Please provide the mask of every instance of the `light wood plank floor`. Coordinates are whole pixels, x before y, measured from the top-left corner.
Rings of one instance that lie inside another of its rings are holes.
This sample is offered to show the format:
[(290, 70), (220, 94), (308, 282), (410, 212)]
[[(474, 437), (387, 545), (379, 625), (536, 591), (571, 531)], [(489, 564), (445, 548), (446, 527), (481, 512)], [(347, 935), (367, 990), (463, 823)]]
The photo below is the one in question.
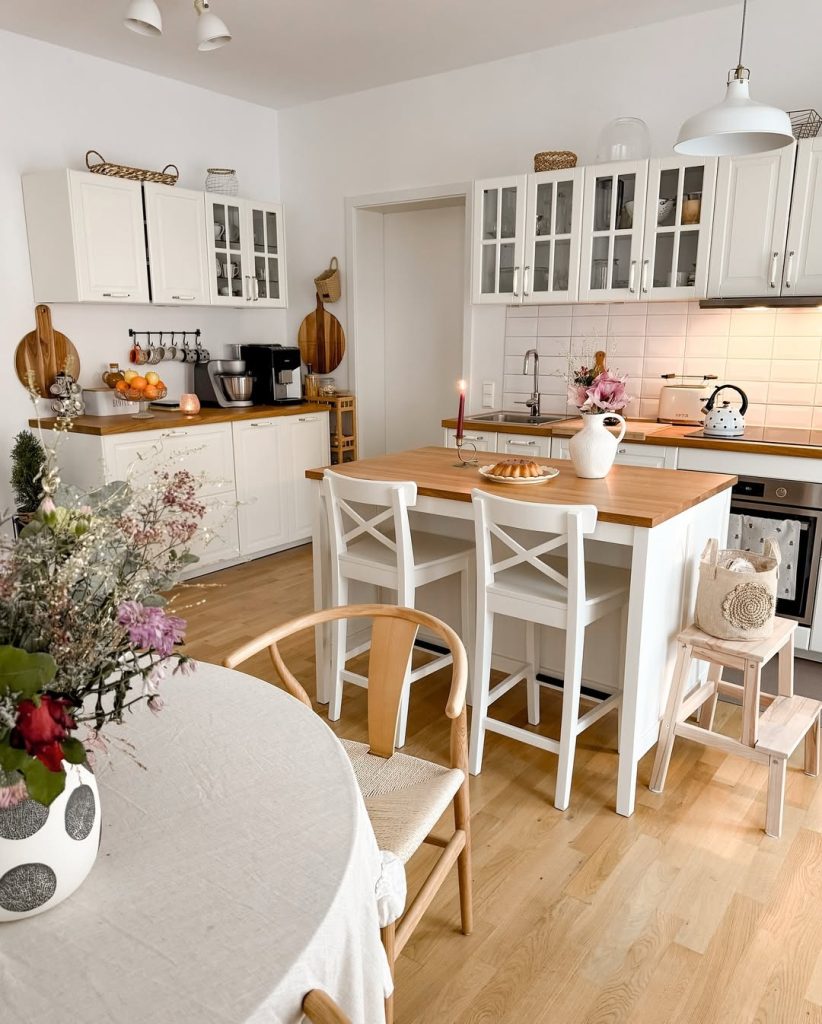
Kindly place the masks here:
[[(763, 834), (766, 768), (678, 739), (664, 796), (647, 790), (653, 751), (640, 764), (637, 813), (629, 820), (613, 814), (617, 765), (614, 716), (608, 716), (580, 738), (570, 811), (559, 814), (552, 803), (557, 758), (536, 749), (489, 734), (482, 776), (472, 780), (476, 925), (470, 938), (460, 934), (456, 881), (445, 885), (397, 964), (397, 1024), (622, 1024), (822, 1024), (822, 786), (792, 764), (787, 787), (785, 830), (781, 841)], [(188, 652), (202, 660), (218, 662), (229, 649), (274, 624), (312, 608), (310, 548), (306, 547), (212, 575), (180, 596), (179, 608), (189, 604)], [(447, 759), (446, 673), (417, 682), (412, 693), (408, 753)], [(364, 740), (365, 693), (347, 686), (338, 732)], [(307, 634), (285, 647), (286, 658), (313, 696), (313, 645)], [(558, 736), (559, 697), (544, 692), (542, 731)], [(512, 692), (496, 706), (513, 721), (525, 725), (524, 693)], [(273, 681), (272, 665), (262, 656), (244, 667), (251, 673)], [(719, 728), (732, 729), (739, 709), (720, 704)], [(413, 886), (427, 866), (425, 852), (408, 881)]]

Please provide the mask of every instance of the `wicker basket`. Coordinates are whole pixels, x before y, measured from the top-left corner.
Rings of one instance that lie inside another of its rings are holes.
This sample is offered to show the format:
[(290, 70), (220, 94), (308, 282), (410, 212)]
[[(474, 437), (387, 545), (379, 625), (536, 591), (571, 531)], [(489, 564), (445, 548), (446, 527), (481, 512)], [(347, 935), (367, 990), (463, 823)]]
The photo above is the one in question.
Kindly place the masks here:
[(543, 151), (534, 155), (534, 168), (535, 172), (539, 172), (572, 168), (576, 166), (577, 162), (577, 155), (570, 151)]
[(239, 192), (239, 184), (237, 175), (235, 169), (221, 168), (208, 168), (205, 186), (206, 191), (231, 196), (236, 196)]
[[(179, 178), (179, 171), (176, 165), (170, 163), (160, 171), (154, 171), (106, 162), (99, 152), (91, 150), (86, 153), (86, 167), (93, 173), (124, 178), (137, 181), (159, 183), (174, 186)], [(97, 156), (101, 162), (94, 164), (90, 163), (91, 156)], [(173, 168), (173, 173), (169, 173), (169, 168)]]
[(317, 292), (323, 302), (336, 302), (341, 296), (341, 281), (338, 266), (338, 259), (335, 257), (331, 259), (329, 268), (320, 275), (314, 279)]

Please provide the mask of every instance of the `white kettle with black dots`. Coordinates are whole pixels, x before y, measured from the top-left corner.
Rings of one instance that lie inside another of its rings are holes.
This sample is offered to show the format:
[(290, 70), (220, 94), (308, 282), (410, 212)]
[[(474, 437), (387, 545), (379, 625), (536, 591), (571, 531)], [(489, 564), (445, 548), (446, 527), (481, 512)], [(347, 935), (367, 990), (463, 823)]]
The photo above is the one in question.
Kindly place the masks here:
[[(703, 427), (703, 435), (707, 437), (728, 438), (736, 438), (744, 436), (745, 426), (744, 415), (748, 407), (748, 398), (744, 391), (737, 386), (724, 384), (715, 388), (702, 411), (707, 415)], [(727, 400), (718, 405), (717, 399), (720, 393), (727, 390), (734, 391), (740, 396), (742, 404), (738, 407)]]

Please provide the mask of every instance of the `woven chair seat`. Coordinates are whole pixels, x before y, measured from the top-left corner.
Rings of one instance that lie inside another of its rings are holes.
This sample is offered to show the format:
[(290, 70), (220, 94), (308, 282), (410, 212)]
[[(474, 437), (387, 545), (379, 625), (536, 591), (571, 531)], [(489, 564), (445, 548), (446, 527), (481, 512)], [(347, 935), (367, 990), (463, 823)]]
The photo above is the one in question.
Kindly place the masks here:
[(341, 739), (354, 771), (373, 827), (379, 848), (394, 853), (404, 864), (415, 853), (450, 804), (466, 777), (460, 769), (448, 768), (426, 760), (396, 752), (389, 759), (370, 754), (368, 744)]

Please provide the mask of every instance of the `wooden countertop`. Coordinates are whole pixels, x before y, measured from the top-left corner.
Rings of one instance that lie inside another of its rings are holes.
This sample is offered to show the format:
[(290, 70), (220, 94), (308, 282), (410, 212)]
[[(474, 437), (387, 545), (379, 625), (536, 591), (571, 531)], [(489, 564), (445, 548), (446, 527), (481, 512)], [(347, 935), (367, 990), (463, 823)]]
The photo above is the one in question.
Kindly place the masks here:
[[(519, 488), (486, 482), (475, 468), (459, 469), (454, 466), (456, 455), (454, 449), (426, 447), (335, 466), (334, 471), (353, 478), (416, 482), (419, 495), (458, 501), (471, 501), (471, 489), (478, 488), (492, 494), (540, 503), (592, 504), (597, 507), (601, 521), (647, 528), (657, 526), (728, 488), (736, 482), (736, 476), (698, 472), (687, 472), (620, 465), (615, 465), (607, 477), (600, 480), (586, 480), (577, 478), (568, 460), (534, 459), (540, 464), (554, 466), (560, 470), (560, 475), (545, 484)], [(315, 480), (322, 480), (323, 468), (307, 470), (306, 477)]]
[[(822, 459), (822, 446), (810, 443), (777, 442), (763, 437), (763, 428), (748, 427), (743, 440), (725, 440), (717, 438), (698, 438), (687, 436), (699, 430), (698, 425), (675, 426), (650, 420), (628, 419), (624, 441), (662, 446), (695, 448), (725, 451), (738, 451), (743, 453), (791, 456), (814, 459)], [(465, 417), (465, 428), (472, 431), (481, 430), (544, 437), (554, 436), (571, 437), (583, 427), (580, 417), (552, 421), (541, 425), (510, 424), (477, 420)], [(442, 420), (442, 426), (449, 429), (456, 429), (456, 418)], [(820, 435), (820, 431), (808, 431), (809, 435)], [(617, 427), (611, 429), (617, 433)]]
[[(132, 415), (104, 416), (81, 415), (72, 420), (72, 432), (100, 436), (116, 435), (153, 430), (175, 429), (211, 425), (219, 423), (321, 412), (328, 412), (328, 406), (308, 402), (296, 405), (269, 406), (263, 405), (227, 408), (203, 408), (194, 416), (186, 415), (178, 411), (165, 411), (153, 409), (153, 419), (136, 419)], [(47, 418), (38, 423), (45, 429), (52, 429), (56, 422), (56, 418)], [(37, 427), (37, 419), (29, 419), (29, 425)]]

